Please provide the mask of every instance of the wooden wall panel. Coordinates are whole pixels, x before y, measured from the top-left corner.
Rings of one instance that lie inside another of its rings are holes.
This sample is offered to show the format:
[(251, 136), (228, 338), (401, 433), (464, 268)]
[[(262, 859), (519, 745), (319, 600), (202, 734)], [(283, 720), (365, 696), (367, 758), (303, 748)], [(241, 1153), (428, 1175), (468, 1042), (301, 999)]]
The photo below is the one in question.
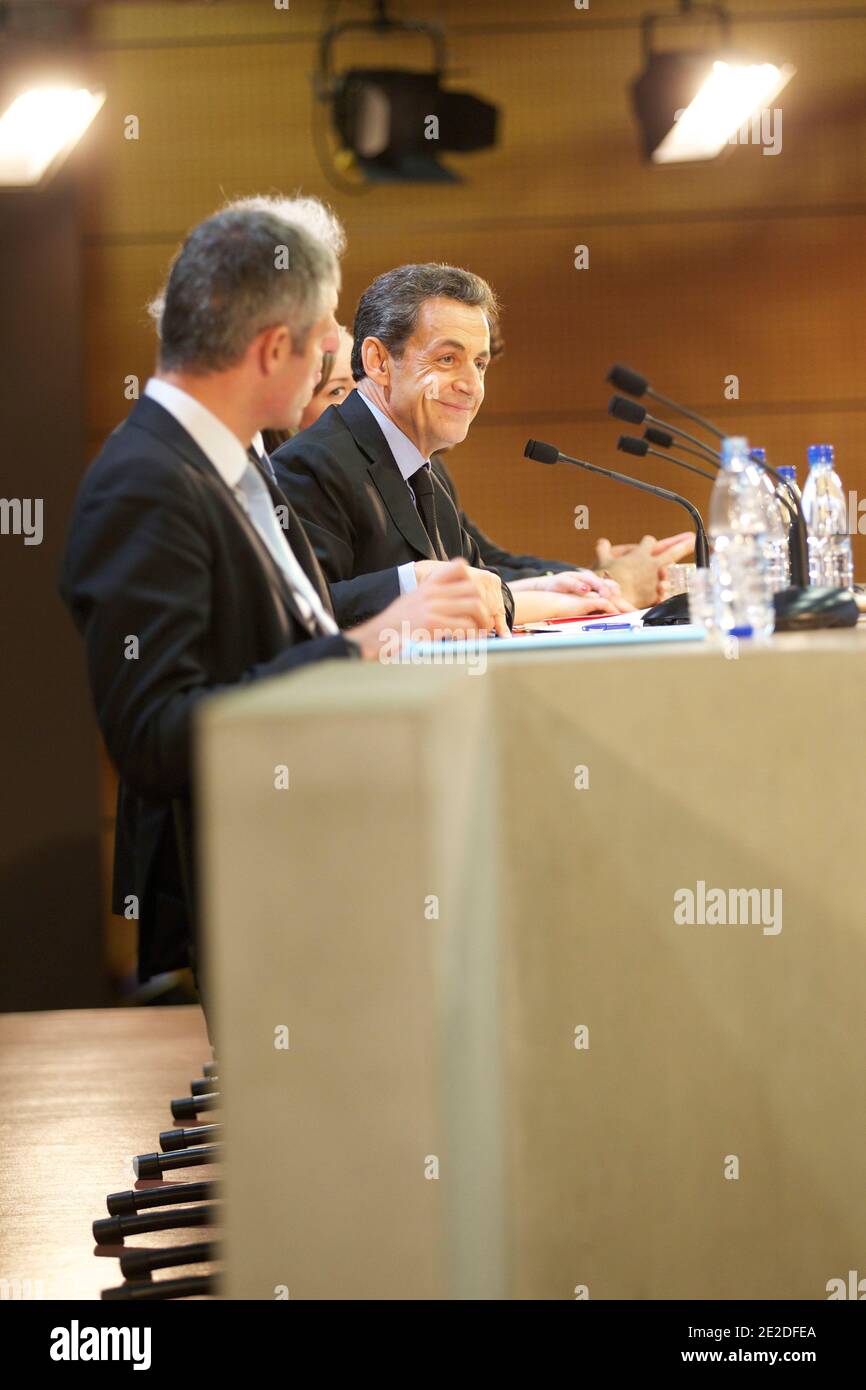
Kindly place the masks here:
[[(452, 46), (456, 85), (479, 91), (503, 107), (502, 140), (495, 150), (451, 162), (466, 175), (464, 184), (438, 190), (383, 187), (358, 198), (335, 195), (338, 209), (379, 228), (384, 220), (398, 219), (400, 226), (484, 222), (494, 229), (578, 217), (589, 227), (611, 218), (699, 219), (709, 211), (737, 217), (746, 209), (818, 207), (854, 199), (862, 208), (866, 114), (863, 79), (864, 18), (822, 20), (819, 12), (783, 23), (745, 17), (735, 27), (736, 42), (748, 51), (793, 62), (799, 72), (785, 94), (782, 154), (768, 158), (756, 147), (735, 147), (721, 162), (661, 170), (641, 164), (626, 90), (641, 64), (637, 9), (606, 25), (555, 2), (526, 7), (514, 1), (466, 13)], [(93, 140), (100, 162), (110, 173), (110, 195), (92, 208), (90, 232), (97, 237), (177, 236), (227, 194), (300, 184), (322, 192), (327, 186), (315, 155), (311, 129), (311, 78), (321, 6), (310, 3), (299, 19), (264, 13), (260, 6), (155, 6), (149, 37), (124, 40), (124, 24), (141, 29), (140, 6), (110, 7), (96, 17), (100, 27), (115, 21), (93, 58), (109, 96)], [(382, 43), (361, 38), (344, 41), (337, 51), (339, 66), (383, 61)], [(393, 39), (384, 51), (387, 63), (425, 65), (429, 50), (417, 41)], [(139, 141), (122, 139), (122, 118), (133, 112), (142, 123)], [(197, 37), (182, 38), (194, 15), (200, 28)], [(418, 16), (436, 7), (414, 4), (406, 8)]]
[[(359, 293), (378, 273), (408, 260), (445, 260), (465, 265), (488, 278), (503, 298), (506, 353), (494, 370), (484, 414), (523, 418), (535, 412), (572, 418), (607, 402), (604, 378), (612, 360), (625, 360), (645, 371), (660, 390), (717, 414), (724, 408), (726, 376), (737, 374), (742, 405), (800, 408), (865, 401), (866, 342), (852, 321), (852, 306), (863, 293), (866, 212), (861, 216), (749, 221), (736, 226), (712, 221), (684, 230), (654, 225), (598, 227), (590, 237), (590, 269), (574, 270), (574, 234), (540, 225), (497, 238), (486, 232), (456, 227), (427, 232), (386, 230), (376, 238), (347, 222), (350, 250), (346, 259), (340, 314), (350, 324)], [(169, 257), (163, 245), (136, 245), (90, 249), (90, 419), (93, 432), (108, 431), (124, 415), (123, 380), (128, 371), (144, 376), (152, 369), (154, 340), (144, 305), (164, 279)]]

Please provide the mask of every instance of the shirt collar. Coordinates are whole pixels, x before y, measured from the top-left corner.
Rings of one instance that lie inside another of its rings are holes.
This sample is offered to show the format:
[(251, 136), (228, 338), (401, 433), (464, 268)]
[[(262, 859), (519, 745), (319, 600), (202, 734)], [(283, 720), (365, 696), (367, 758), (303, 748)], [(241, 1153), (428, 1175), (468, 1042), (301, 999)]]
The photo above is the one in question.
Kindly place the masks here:
[(251, 441), (251, 445), (258, 458), (262, 461), (265, 457), (265, 450), (262, 432), (257, 430)]
[(408, 483), (409, 478), (422, 467), (430, 468), (430, 463), (421, 453), (416, 446), (393, 421), (388, 418), (364, 393), (359, 390), (354, 393), (361, 399), (372, 413), (384, 436), (402, 476)]
[(247, 453), (237, 436), (205, 406), (181, 389), (159, 378), (150, 378), (146, 384), (144, 393), (166, 409), (190, 435), (230, 488), (235, 488), (249, 464)]

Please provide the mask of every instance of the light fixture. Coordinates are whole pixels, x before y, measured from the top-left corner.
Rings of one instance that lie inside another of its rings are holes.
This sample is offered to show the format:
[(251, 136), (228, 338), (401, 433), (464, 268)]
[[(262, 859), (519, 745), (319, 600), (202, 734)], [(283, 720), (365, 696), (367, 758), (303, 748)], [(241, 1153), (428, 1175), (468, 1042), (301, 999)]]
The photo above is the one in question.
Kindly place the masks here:
[[(440, 163), (438, 156), (444, 152), (468, 152), (493, 147), (497, 137), (498, 109), (472, 93), (449, 90), (441, 85), (446, 66), (445, 44), (440, 28), (423, 22), (394, 20), (388, 15), (386, 0), (373, 0), (374, 15), (368, 20), (350, 20), (326, 29), (321, 35), (315, 89), (320, 102), (328, 104), (341, 147), (333, 162), (322, 139), (317, 139), (320, 157), (328, 177), (334, 179), (333, 163), (359, 172), (366, 182), (458, 182), (458, 175)], [(349, 31), (368, 31), (381, 38), (397, 34), (423, 36), (434, 44), (434, 65), (431, 71), (392, 67), (355, 68), (335, 75), (331, 67), (331, 51), (337, 39)], [(362, 185), (346, 185), (350, 191)]]
[(22, 92), (13, 99), (0, 117), (0, 186), (24, 188), (42, 185), (73, 148), (91, 123), (106, 99), (104, 92), (64, 86), (37, 86)]
[[(644, 69), (632, 86), (632, 98), (646, 158), (657, 164), (678, 163), (713, 159), (764, 111), (783, 89), (796, 70), (792, 66), (752, 61), (732, 51), (730, 43), (730, 18), (721, 5), (695, 5), (689, 0), (681, 0), (680, 13), (670, 16), (646, 15), (642, 22)], [(690, 21), (709, 15), (722, 28), (722, 41), (718, 50), (688, 49), (666, 52), (653, 52), (652, 31), (657, 23)]]

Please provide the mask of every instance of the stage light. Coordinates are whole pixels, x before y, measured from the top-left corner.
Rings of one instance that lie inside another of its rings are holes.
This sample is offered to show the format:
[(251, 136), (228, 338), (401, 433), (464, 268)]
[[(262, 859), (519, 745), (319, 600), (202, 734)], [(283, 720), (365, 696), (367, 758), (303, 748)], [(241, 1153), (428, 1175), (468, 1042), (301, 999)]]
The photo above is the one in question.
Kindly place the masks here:
[(437, 74), (395, 70), (354, 70), (344, 73), (337, 81), (333, 101), (334, 123), (345, 148), (352, 152), (358, 165), (370, 181), (457, 181), (457, 176), (439, 163), (436, 151), (468, 151), (486, 148), (495, 143), (497, 108), (470, 94), (443, 90)]
[[(391, 19), (384, 0), (377, 0), (371, 20), (352, 20), (327, 28), (321, 36), (314, 88), (321, 103), (327, 104), (342, 148), (331, 156), (314, 123), (320, 159), (329, 178), (334, 179), (336, 168), (357, 170), (368, 183), (387, 181), (418, 182), (457, 182), (459, 176), (440, 163), (438, 156), (445, 152), (471, 152), (492, 147), (497, 141), (498, 109), (474, 94), (446, 89), (441, 83), (447, 66), (443, 33), (435, 25)], [(383, 39), (395, 35), (427, 38), (434, 46), (434, 68), (424, 71), (400, 68), (354, 68), (341, 73), (333, 73), (330, 54), (337, 40), (350, 31), (368, 31)]]
[(793, 66), (753, 61), (732, 51), (729, 38), (729, 17), (720, 7), (700, 7), (684, 3), (680, 14), (670, 17), (671, 22), (690, 21), (706, 12), (724, 27), (723, 40), (719, 49), (680, 50), (669, 52), (652, 52), (652, 30), (662, 16), (646, 16), (643, 21), (644, 69), (632, 86), (632, 100), (641, 135), (644, 156), (656, 164), (668, 164), (715, 159), (727, 143), (748, 142), (750, 123), (758, 121), (795, 73)]
[(44, 182), (56, 169), (85, 132), (104, 102), (105, 93), (81, 88), (45, 86), (30, 89), (17, 96), (0, 117), (0, 187), (34, 187)]

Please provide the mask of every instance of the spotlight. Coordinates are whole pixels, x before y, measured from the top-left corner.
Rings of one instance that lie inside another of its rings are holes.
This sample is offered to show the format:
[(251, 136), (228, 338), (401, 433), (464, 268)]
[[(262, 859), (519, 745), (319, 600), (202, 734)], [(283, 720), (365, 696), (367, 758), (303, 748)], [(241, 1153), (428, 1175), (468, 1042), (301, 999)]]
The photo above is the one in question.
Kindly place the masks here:
[[(439, 162), (438, 155), (443, 152), (467, 152), (493, 147), (497, 137), (498, 108), (471, 93), (446, 90), (440, 83), (447, 63), (441, 30), (429, 24), (391, 20), (382, 0), (374, 5), (375, 17), (367, 21), (348, 21), (327, 29), (321, 37), (315, 87), (320, 100), (330, 105), (333, 123), (343, 148), (338, 160), (342, 166), (353, 165), (368, 182), (458, 182), (458, 176)], [(331, 69), (331, 51), (336, 40), (349, 30), (370, 30), (378, 36), (397, 32), (425, 36), (435, 48), (434, 69), (426, 71), (391, 68), (354, 68), (336, 76)]]
[(652, 46), (653, 29), (662, 16), (646, 15), (642, 22), (644, 69), (632, 86), (632, 100), (640, 131), (644, 157), (657, 164), (686, 162), (712, 159), (776, 98), (796, 71), (792, 66), (752, 61), (732, 51), (729, 40), (730, 18), (721, 6), (701, 6), (682, 0), (680, 14), (667, 17), (665, 22), (689, 21), (708, 14), (720, 24), (723, 32), (721, 48), (654, 52)]
[(90, 61), (87, 46), (87, 14), (85, 6), (35, 2), (31, 0), (0, 0), (0, 188), (42, 189), (87, 130), (105, 101), (105, 95), (90, 79)]
[(85, 88), (45, 86), (32, 88), (18, 95), (0, 116), (0, 187), (33, 187), (44, 183), (49, 173), (53, 173), (85, 132), (106, 99), (104, 92), (92, 92)]

